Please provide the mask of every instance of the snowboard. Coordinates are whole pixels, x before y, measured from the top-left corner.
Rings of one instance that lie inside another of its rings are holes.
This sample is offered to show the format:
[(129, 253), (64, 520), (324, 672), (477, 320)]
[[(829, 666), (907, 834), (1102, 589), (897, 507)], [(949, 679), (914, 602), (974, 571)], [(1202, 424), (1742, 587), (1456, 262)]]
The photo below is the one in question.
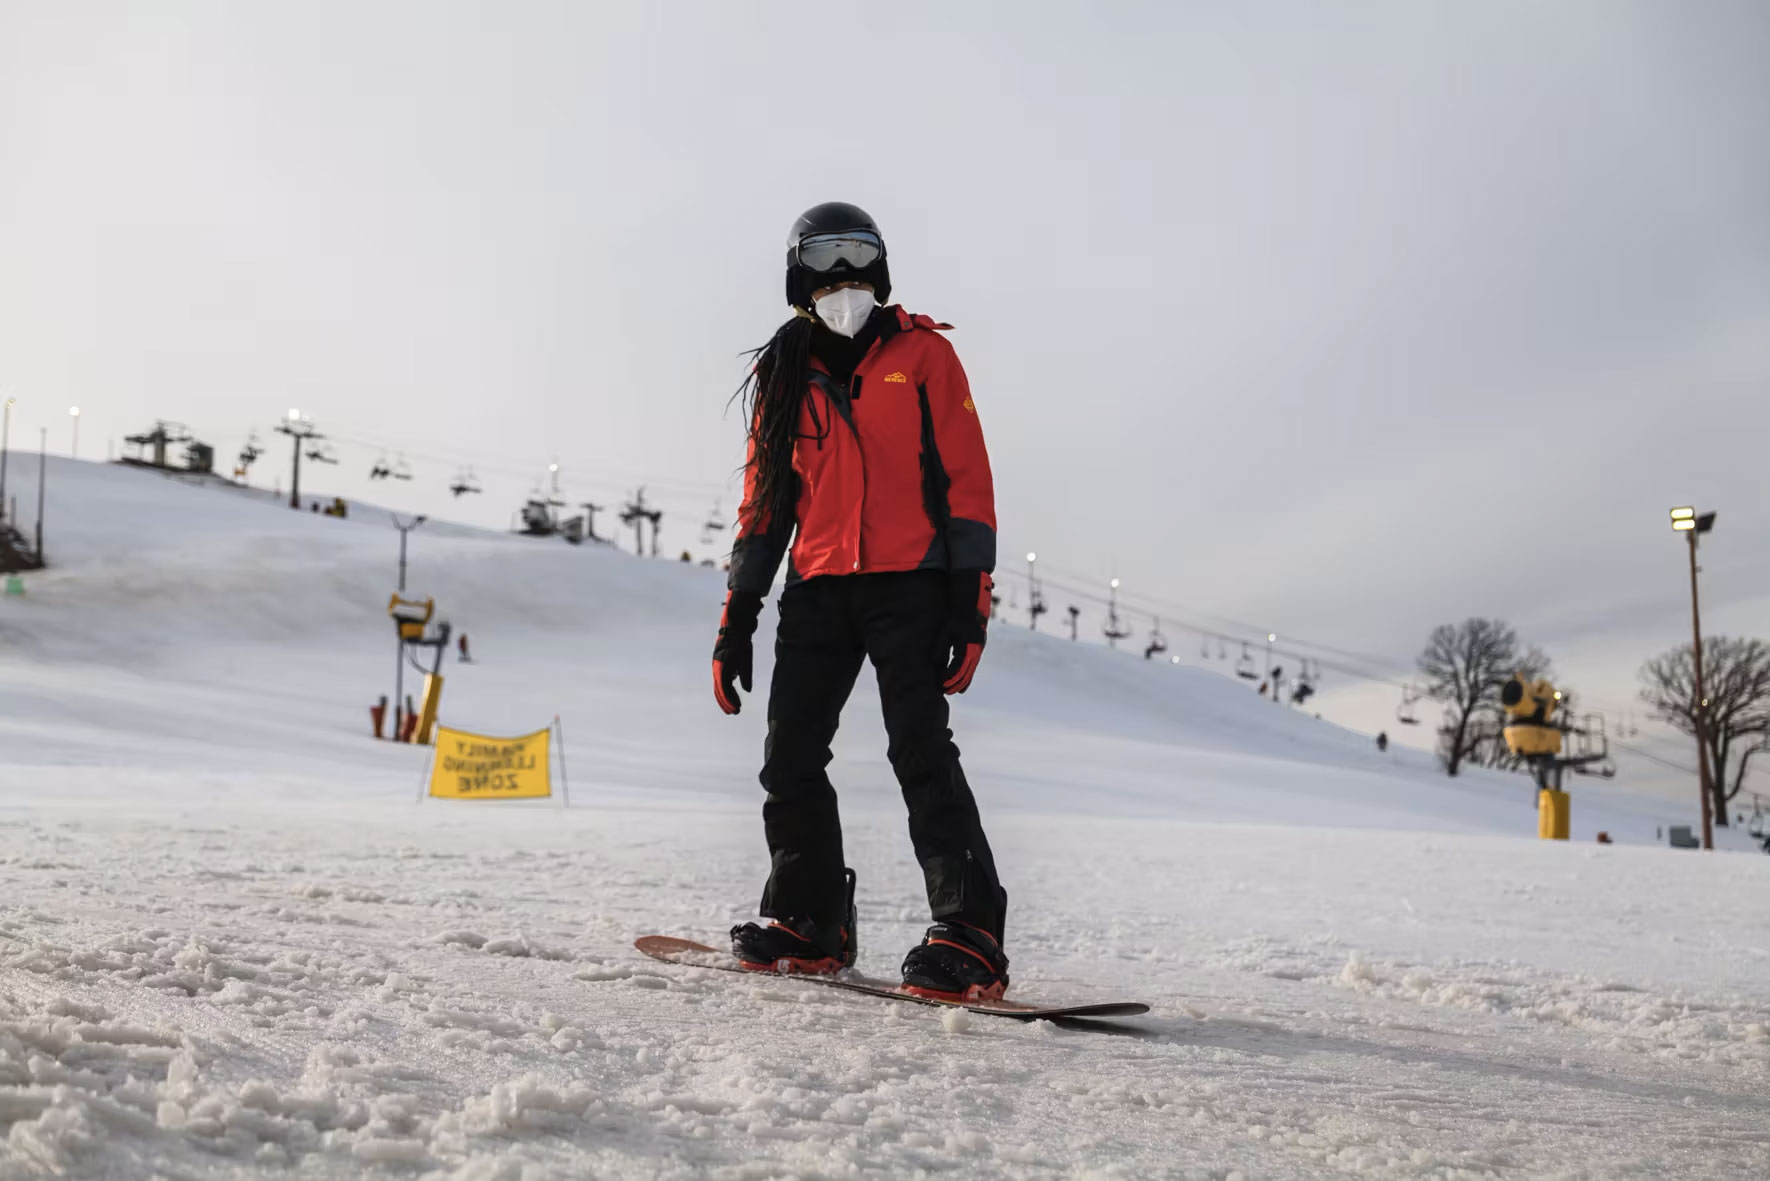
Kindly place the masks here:
[[(1075, 1023), (1083, 1025), (1100, 1019), (1137, 1016), (1149, 1012), (1149, 1005), (1138, 1002), (1104, 1002), (1048, 1007), (1006, 1000), (949, 1001), (917, 995), (896, 984), (867, 978), (850, 970), (837, 975), (783, 974), (775, 978), (838, 989), (847, 992), (941, 1008), (960, 1008), (976, 1014), (1005, 1017), (1025, 1022), (1047, 1020), (1062, 1024)], [(737, 973), (767, 979), (771, 974), (743, 968), (728, 952), (688, 940), (652, 934), (636, 940), (635, 949), (653, 958), (670, 963)]]

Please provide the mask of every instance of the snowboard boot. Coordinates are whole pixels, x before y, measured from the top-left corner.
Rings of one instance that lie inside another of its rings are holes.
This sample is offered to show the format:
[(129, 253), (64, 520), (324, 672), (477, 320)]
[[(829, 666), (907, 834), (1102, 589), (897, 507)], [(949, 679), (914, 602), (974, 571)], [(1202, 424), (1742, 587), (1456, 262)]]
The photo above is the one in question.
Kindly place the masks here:
[(956, 920), (944, 920), (929, 927), (922, 944), (910, 950), (901, 966), (905, 991), (936, 1000), (956, 1002), (1001, 999), (1009, 983), (1007, 972), (1009, 962), (995, 937), (982, 929)]
[(746, 923), (731, 928), (732, 950), (741, 967), (747, 970), (795, 974), (834, 974), (852, 966), (857, 956), (855, 893), (856, 875), (850, 868), (844, 871), (847, 897), (844, 924), (830, 924), (807, 918), (780, 918), (764, 924)]

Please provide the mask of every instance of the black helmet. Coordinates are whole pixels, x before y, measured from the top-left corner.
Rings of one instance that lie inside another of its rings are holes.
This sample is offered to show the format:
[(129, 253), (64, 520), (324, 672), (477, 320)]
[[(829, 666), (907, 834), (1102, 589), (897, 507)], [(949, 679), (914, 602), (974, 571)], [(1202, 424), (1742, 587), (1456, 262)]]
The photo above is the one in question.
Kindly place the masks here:
[[(854, 205), (841, 202), (828, 202), (816, 206), (801, 214), (791, 230), (787, 247), (786, 293), (789, 305), (811, 311), (811, 292), (841, 281), (870, 282), (880, 305), (887, 303), (891, 291), (883, 237), (875, 222), (865, 211)], [(877, 256), (859, 265), (839, 255), (829, 265), (813, 268), (801, 259), (801, 246), (808, 239), (827, 237), (840, 238), (851, 233), (862, 250), (869, 241), (877, 246)]]

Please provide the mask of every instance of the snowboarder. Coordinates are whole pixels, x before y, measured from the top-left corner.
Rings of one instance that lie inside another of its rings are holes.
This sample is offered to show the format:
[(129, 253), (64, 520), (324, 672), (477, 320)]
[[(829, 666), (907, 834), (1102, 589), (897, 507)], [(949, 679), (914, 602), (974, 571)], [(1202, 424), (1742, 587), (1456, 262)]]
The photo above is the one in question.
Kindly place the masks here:
[(732, 928), (732, 950), (742, 965), (759, 970), (831, 973), (853, 964), (856, 952), (854, 873), (845, 867), (836, 794), (826, 773), (841, 710), (866, 660), (876, 671), (892, 765), (907, 806), (911, 839), (923, 872), (933, 924), (902, 964), (905, 987), (934, 998), (1000, 998), (1009, 983), (1002, 943), (1006, 901), (950, 729), (947, 696), (969, 689), (985, 644), (996, 546), (992, 477), (975, 404), (943, 324), (891, 304), (886, 248), (874, 220), (854, 205), (827, 202), (800, 216), (787, 246), (786, 295), (792, 314), (762, 348), (744, 385), (749, 431), (744, 494), (712, 669), (715, 697), (724, 713), (737, 714), (752, 679), (752, 637), (764, 599), (786, 557), (763, 766), (764, 826), (772, 864), (759, 909), (766, 921)]

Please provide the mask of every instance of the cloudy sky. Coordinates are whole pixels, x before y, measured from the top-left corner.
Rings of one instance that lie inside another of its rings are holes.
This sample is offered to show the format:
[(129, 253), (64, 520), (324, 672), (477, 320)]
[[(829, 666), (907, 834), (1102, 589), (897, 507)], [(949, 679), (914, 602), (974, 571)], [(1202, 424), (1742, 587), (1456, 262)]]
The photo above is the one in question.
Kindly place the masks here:
[[(81, 453), (98, 457), (158, 416), (187, 423), (227, 454), (298, 406), (338, 444), (325, 486), (502, 526), (556, 457), (570, 498), (608, 502), (644, 481), (666, 511), (665, 546), (699, 548), (698, 522), (721, 496), (729, 515), (742, 426), (726, 405), (746, 349), (780, 321), (785, 229), (803, 207), (835, 198), (866, 206), (885, 230), (901, 302), (954, 323), (995, 455), (1004, 555), (1036, 548), (1052, 578), (1099, 591), (1110, 576), (1165, 613), (1178, 650), (1199, 653), (1181, 624), (1278, 633), (1366, 655), (1399, 678), (1431, 624), (1476, 613), (1502, 615), (1548, 647), (1593, 703), (1625, 709), (1640, 657), (1687, 637), (1687, 583), (1665, 510), (1688, 501), (1721, 510), (1704, 573), (1716, 628), (1770, 633), (1770, 507), (1764, 465), (1770, 384), (1770, 7), (1760, 2), (1087, 4), (58, 3), (0, 0), (0, 392), (17, 397), (13, 437), (71, 446), (70, 405), (82, 406)], [(1395, 692), (1329, 675), (1325, 700), (1380, 722)], [(382, 450), (413, 465), (410, 486), (366, 482)], [(487, 491), (452, 504), (445, 484), (470, 463)], [(252, 477), (287, 481), (279, 444)]]

